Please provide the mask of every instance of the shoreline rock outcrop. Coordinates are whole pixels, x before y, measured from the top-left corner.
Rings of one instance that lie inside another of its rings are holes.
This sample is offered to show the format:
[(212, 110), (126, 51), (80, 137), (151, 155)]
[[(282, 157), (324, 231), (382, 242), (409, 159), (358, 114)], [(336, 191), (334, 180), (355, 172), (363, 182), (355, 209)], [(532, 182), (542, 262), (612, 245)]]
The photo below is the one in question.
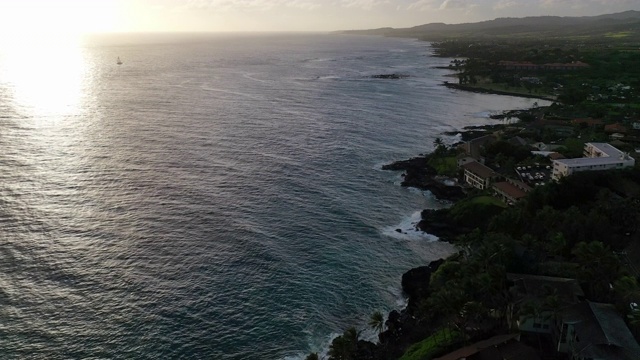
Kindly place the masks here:
[(441, 200), (456, 201), (464, 198), (466, 195), (461, 186), (457, 185), (449, 185), (438, 179), (437, 171), (429, 164), (430, 157), (428, 155), (415, 157), (407, 160), (397, 161), (382, 167), (383, 170), (387, 170), (404, 171), (403, 178), (400, 186), (407, 187), (414, 187), (423, 190), (429, 190), (437, 199)]

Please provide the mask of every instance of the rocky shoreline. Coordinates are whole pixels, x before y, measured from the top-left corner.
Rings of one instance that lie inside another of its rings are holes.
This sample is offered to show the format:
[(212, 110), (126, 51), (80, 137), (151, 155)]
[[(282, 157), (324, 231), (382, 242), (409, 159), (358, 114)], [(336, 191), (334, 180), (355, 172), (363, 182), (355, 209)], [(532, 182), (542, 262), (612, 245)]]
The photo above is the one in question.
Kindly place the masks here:
[(423, 190), (427, 190), (433, 193), (436, 198), (440, 200), (456, 201), (463, 199), (466, 195), (462, 187), (456, 184), (446, 183), (450, 179), (438, 177), (436, 170), (428, 164), (430, 157), (429, 155), (424, 155), (405, 160), (400, 160), (382, 167), (383, 170), (387, 170), (404, 171), (401, 186), (406, 187), (414, 187)]
[[(445, 259), (432, 260), (428, 265), (410, 269), (402, 275), (401, 285), (403, 293), (407, 296), (407, 305), (404, 309), (391, 311), (384, 323), (386, 330), (379, 333), (377, 343), (362, 340), (358, 340), (355, 346), (355, 359), (368, 360), (400, 359), (409, 346), (424, 339), (435, 332), (437, 326), (442, 320), (439, 314), (431, 312), (422, 306), (430, 294), (429, 288), (431, 276), (444, 263)], [(428, 163), (433, 158), (432, 154), (421, 155), (405, 160), (401, 160), (381, 166), (383, 170), (403, 171), (401, 186), (430, 191), (438, 200), (455, 203), (467, 197), (469, 189), (459, 183), (457, 179), (439, 176), (437, 170)], [(438, 237), (440, 241), (451, 242), (460, 235), (470, 232), (472, 228), (458, 223), (448, 216), (447, 210), (424, 209), (421, 213), (421, 219), (416, 225), (416, 229)], [(443, 135), (461, 135), (461, 140), (466, 141), (492, 133), (506, 126), (504, 123), (495, 125), (466, 126), (462, 131), (447, 132)], [(544, 97), (488, 91), (451, 84), (443, 84), (449, 87), (465, 91), (479, 92), (552, 100)], [(532, 109), (527, 110), (513, 110), (491, 115), (491, 119), (502, 119), (517, 118), (531, 114)], [(454, 350), (463, 344), (456, 343), (451, 345), (449, 350)], [(425, 311), (429, 313), (430, 321), (423, 320)], [(379, 77), (395, 79), (395, 75)]]
[[(359, 359), (393, 359), (401, 357), (409, 346), (427, 337), (435, 331), (434, 325), (440, 321), (438, 314), (431, 314), (432, 324), (421, 320), (417, 313), (426, 311), (420, 306), (430, 295), (429, 287), (431, 276), (445, 260), (443, 259), (431, 261), (428, 265), (410, 269), (402, 275), (401, 286), (408, 299), (407, 305), (404, 309), (391, 311), (385, 323), (386, 330), (379, 334), (379, 344), (373, 344), (360, 341), (358, 347)], [(423, 190), (429, 190), (438, 200), (457, 202), (467, 197), (468, 189), (452, 179), (438, 176), (437, 171), (428, 163), (432, 158), (431, 154), (421, 155), (405, 160), (400, 160), (383, 166), (382, 170), (403, 171), (401, 186), (406, 187), (413, 187)], [(448, 216), (447, 210), (424, 209), (421, 213), (421, 218), (415, 229), (437, 236), (442, 241), (450, 242), (460, 235), (470, 232), (472, 229), (457, 223)], [(496, 125), (466, 126), (463, 131), (450, 132), (444, 135), (462, 135), (462, 141), (467, 141), (474, 138), (488, 134), (505, 127), (504, 123)], [(490, 116), (494, 119), (517, 117), (527, 113), (532, 110), (513, 110)], [(461, 344), (454, 344), (452, 350)]]

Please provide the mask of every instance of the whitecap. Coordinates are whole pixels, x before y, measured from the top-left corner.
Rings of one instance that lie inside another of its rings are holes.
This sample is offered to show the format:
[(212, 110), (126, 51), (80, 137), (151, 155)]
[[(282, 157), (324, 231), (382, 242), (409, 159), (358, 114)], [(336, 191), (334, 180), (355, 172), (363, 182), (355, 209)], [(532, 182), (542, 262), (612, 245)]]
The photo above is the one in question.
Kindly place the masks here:
[(417, 223), (421, 220), (421, 211), (416, 211), (411, 216), (404, 219), (398, 225), (386, 227), (382, 229), (382, 234), (399, 240), (422, 241), (427, 240), (425, 241), (433, 242), (438, 241), (438, 237), (434, 235), (424, 232), (416, 228)]

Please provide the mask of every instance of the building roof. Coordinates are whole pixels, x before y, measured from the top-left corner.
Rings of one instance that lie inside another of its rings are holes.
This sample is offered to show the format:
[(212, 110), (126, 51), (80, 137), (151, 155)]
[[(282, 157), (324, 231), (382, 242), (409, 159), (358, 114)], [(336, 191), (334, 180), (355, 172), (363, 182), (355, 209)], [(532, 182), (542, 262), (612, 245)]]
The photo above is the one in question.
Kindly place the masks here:
[(578, 124), (585, 123), (589, 126), (601, 125), (604, 122), (600, 119), (586, 118), (577, 118), (570, 121), (574, 124)]
[(584, 298), (584, 293), (577, 280), (569, 278), (554, 277), (524, 274), (508, 273), (506, 278), (515, 284), (516, 289), (522, 300), (541, 300), (550, 295), (557, 295), (560, 302), (564, 305), (569, 305), (577, 303)]
[(583, 347), (575, 350), (581, 357), (590, 358), (622, 360), (640, 359), (640, 346), (636, 341), (622, 318), (611, 304), (604, 304), (585, 301), (566, 310), (562, 315), (562, 322), (574, 325), (576, 334), (579, 339), (578, 345)]
[(514, 185), (518, 188), (526, 192), (528, 192), (532, 190), (532, 187), (531, 187), (527, 184), (521, 181), (514, 179), (507, 179), (508, 182)]
[(623, 125), (619, 123), (614, 123), (616, 124), (609, 124), (604, 126), (604, 131), (610, 133), (626, 133), (628, 129)]
[(608, 143), (588, 143), (584, 146), (590, 146), (596, 149), (596, 150), (603, 155), (598, 157), (593, 157), (569, 159), (559, 159), (553, 161), (570, 166), (580, 166), (601, 165), (616, 164), (623, 160), (630, 160), (626, 154)]
[(464, 359), (473, 355), (487, 348), (502, 344), (517, 338), (520, 334), (508, 334), (504, 335), (498, 335), (486, 340), (478, 342), (463, 348), (459, 349), (441, 357), (434, 359), (435, 360), (457, 360)]
[(599, 157), (597, 158), (585, 158), (563, 159), (558, 159), (553, 161), (560, 163), (570, 166), (581, 166), (602, 165), (615, 164), (621, 161), (619, 158), (603, 157)]
[(549, 154), (548, 157), (553, 160), (563, 159), (566, 157), (560, 153), (556, 152), (553, 152)]
[(624, 154), (624, 153), (610, 144), (606, 143), (587, 143), (584, 145), (589, 146), (591, 146), (610, 157), (618, 157)]
[(526, 192), (523, 189), (519, 188), (513, 184), (508, 182), (498, 182), (493, 185), (494, 188), (510, 197), (514, 199), (518, 199), (522, 198), (526, 196)]
[(463, 165), (462, 166), (464, 169), (469, 171), (475, 174), (484, 179), (485, 179), (497, 176), (497, 173), (495, 172), (490, 168), (478, 162), (474, 161), (475, 162), (470, 162)]
[[(518, 341), (509, 341), (509, 342), (481, 350), (477, 356), (478, 360), (540, 360), (540, 357), (534, 349)], [(477, 357), (471, 357), (475, 360)]]

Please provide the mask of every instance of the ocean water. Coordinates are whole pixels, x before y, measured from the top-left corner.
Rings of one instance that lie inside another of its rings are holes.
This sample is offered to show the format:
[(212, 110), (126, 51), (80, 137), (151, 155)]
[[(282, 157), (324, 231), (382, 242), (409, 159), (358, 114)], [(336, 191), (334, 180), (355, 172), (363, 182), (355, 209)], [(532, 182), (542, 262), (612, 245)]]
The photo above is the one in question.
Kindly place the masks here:
[[(119, 35), (93, 37), (81, 43), (51, 43), (0, 49), (0, 355), (1, 359), (295, 359), (326, 348), (331, 338), (353, 324), (364, 331), (369, 313), (402, 307), (400, 276), (407, 270), (451, 253), (453, 247), (412, 229), (421, 209), (445, 207), (427, 192), (400, 188), (400, 173), (379, 170), (382, 164), (430, 151), (436, 135), (470, 125), (493, 123), (486, 115), (503, 110), (530, 107), (536, 100), (458, 92), (440, 86), (448, 71), (434, 68), (450, 60), (431, 57), (430, 44), (413, 40), (319, 34)], [(402, 80), (374, 79), (370, 75), (393, 73), (410, 75)]]

